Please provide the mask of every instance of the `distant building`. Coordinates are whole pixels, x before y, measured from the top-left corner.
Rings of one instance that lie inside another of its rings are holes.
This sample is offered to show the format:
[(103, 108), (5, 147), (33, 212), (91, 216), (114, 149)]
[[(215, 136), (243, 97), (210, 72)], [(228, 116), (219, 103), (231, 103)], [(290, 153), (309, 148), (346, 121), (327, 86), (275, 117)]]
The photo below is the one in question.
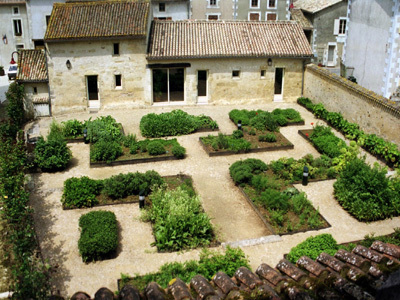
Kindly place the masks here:
[(396, 90), (398, 89), (400, 76), (400, 13), (400, 5), (399, 1), (387, 0), (349, 0), (348, 7), (349, 17), (347, 38), (345, 48), (344, 63), (347, 70), (347, 76), (352, 75), (356, 78), (359, 84), (387, 98), (393, 96), (398, 100), (400, 95)]
[(191, 0), (191, 19), (222, 20), (247, 20), (256, 21), (279, 20), (289, 20), (290, 18), (289, 10), (290, 2), (289, 0), (233, 0), (229, 1), (221, 0), (206, 0), (202, 1), (196, 0)]
[(342, 59), (343, 47), (346, 39), (347, 17), (347, 0), (326, 0), (322, 1), (308, 0), (298, 0), (294, 2), (294, 10), (292, 14), (292, 19), (300, 21), (310, 41), (313, 51), (314, 57), (313, 62), (328, 67), (333, 67), (339, 70)]
[(154, 19), (169, 20), (180, 20), (189, 19), (190, 15), (190, 0), (151, 0), (151, 12)]

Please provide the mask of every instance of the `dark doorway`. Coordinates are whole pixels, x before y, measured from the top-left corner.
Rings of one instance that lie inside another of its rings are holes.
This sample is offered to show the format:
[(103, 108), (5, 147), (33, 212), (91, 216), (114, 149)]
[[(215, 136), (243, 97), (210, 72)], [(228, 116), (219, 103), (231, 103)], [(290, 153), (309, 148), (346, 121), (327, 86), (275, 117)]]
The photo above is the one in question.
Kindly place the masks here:
[(198, 96), (201, 97), (206, 97), (207, 95), (207, 71), (203, 70), (199, 70), (198, 73), (198, 83), (197, 87), (198, 91)]
[(282, 68), (276, 68), (275, 71), (275, 79), (274, 94), (276, 95), (280, 95), (282, 94), (283, 82), (283, 77), (284, 69)]
[(87, 76), (87, 81), (88, 99), (91, 100), (98, 100), (98, 88), (97, 79), (97, 75), (93, 76)]
[(167, 69), (153, 69), (153, 102), (161, 102), (180, 101), (184, 101), (184, 68), (174, 68), (170, 69), (166, 68)]

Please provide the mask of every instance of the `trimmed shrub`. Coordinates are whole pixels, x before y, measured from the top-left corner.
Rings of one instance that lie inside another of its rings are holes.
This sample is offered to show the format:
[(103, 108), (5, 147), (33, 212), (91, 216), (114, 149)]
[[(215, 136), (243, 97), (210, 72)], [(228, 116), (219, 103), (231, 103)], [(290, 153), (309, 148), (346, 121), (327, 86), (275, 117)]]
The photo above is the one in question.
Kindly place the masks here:
[(282, 114), (278, 114), (280, 115), (274, 115), (274, 118), (276, 122), (279, 126), (286, 126), (288, 123), (288, 119)]
[(90, 157), (92, 161), (105, 162), (109, 163), (115, 160), (120, 156), (121, 156), (123, 152), (122, 149), (122, 145), (117, 141), (113, 140), (109, 138), (100, 138), (96, 143), (91, 146)]
[(147, 150), (150, 155), (161, 155), (166, 153), (166, 151), (162, 142), (155, 140), (157, 141), (150, 141), (147, 146)]
[(101, 180), (93, 180), (86, 176), (78, 178), (74, 177), (67, 179), (64, 183), (64, 192), (62, 198), (62, 203), (65, 208), (73, 208), (92, 207), (98, 203), (96, 196), (99, 195), (103, 187), (103, 184)]
[(342, 148), (347, 148), (347, 147), (344, 141), (338, 137), (332, 132), (330, 127), (322, 126), (319, 125), (314, 128), (313, 132), (310, 137), (310, 139), (313, 144), (319, 152), (326, 155), (331, 158), (337, 157), (341, 155)]
[(306, 240), (291, 249), (288, 255), (288, 259), (293, 263), (296, 263), (298, 259), (302, 256), (307, 256), (313, 260), (314, 260), (323, 252), (328, 254), (333, 255), (338, 251), (339, 247), (335, 239), (329, 234), (322, 234), (316, 236), (307, 238)]
[(235, 139), (239, 139), (243, 137), (244, 135), (242, 130), (234, 130), (232, 134), (232, 137)]
[(57, 135), (59, 136), (54, 136), (46, 141), (45, 141), (43, 137), (39, 137), (34, 152), (35, 159), (35, 163), (44, 171), (57, 171), (62, 170), (66, 168), (72, 156), (70, 149), (67, 147), (67, 143), (62, 135)]
[(93, 211), (81, 216), (79, 220), (79, 225), (81, 229), (81, 234), (78, 243), (79, 252), (84, 262), (88, 262), (107, 258), (116, 252), (118, 245), (118, 227), (116, 217), (114, 213), (109, 211)]
[(269, 133), (271, 134), (262, 135), (261, 134), (258, 138), (260, 142), (267, 142), (272, 143), (277, 141), (276, 135), (273, 133)]
[(177, 144), (173, 146), (172, 151), (173, 155), (178, 158), (181, 159), (185, 157), (186, 149), (182, 146)]
[(246, 183), (251, 182), (253, 176), (261, 173), (267, 170), (267, 165), (262, 161), (258, 159), (250, 159), (252, 158), (242, 161), (238, 161), (232, 164), (229, 169), (230, 175), (234, 182), (238, 185)]
[(105, 116), (107, 117), (101, 116), (94, 120), (89, 119), (86, 123), (87, 131), (87, 138), (90, 143), (95, 143), (100, 140), (104, 139), (116, 141), (120, 141), (122, 137), (122, 134), (120, 126), (113, 117), (109, 116)]

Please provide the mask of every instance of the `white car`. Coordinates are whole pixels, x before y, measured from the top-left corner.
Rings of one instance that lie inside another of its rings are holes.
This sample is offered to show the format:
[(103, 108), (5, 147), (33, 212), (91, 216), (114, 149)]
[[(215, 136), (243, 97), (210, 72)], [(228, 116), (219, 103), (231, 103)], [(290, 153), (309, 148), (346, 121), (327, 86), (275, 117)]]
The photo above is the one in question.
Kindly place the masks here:
[(8, 72), (8, 76), (9, 80), (16, 79), (17, 73), (17, 65), (11, 65), (9, 68)]

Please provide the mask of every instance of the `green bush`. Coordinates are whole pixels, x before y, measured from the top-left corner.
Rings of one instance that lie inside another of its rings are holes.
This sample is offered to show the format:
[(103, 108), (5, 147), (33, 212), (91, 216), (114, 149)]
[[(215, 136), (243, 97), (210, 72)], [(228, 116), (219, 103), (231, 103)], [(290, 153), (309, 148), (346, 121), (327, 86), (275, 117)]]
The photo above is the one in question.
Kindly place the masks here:
[(166, 153), (166, 151), (163, 144), (159, 141), (155, 140), (156, 141), (150, 141), (147, 146), (147, 150), (150, 155), (161, 155)]
[(6, 109), (7, 109), (7, 113), (12, 123), (17, 128), (21, 128), (25, 121), (24, 98), (25, 94), (24, 90), (24, 86), (14, 82), (10, 84), (6, 93), (6, 98), (8, 102)]
[(64, 190), (62, 198), (62, 203), (65, 208), (73, 208), (92, 207), (98, 203), (96, 196), (100, 194), (100, 193), (103, 188), (103, 184), (101, 180), (95, 180), (91, 179), (85, 176), (78, 178), (74, 177), (67, 179), (64, 183)]
[(45, 171), (57, 171), (65, 169), (68, 165), (69, 162), (72, 157), (71, 150), (67, 147), (67, 143), (62, 135), (55, 137), (51, 138), (45, 141), (43, 137), (39, 137), (34, 151), (35, 161), (38, 167)]
[(79, 217), (79, 225), (81, 229), (81, 234), (78, 243), (79, 252), (84, 262), (88, 262), (107, 258), (111, 255), (115, 254), (118, 246), (118, 227), (116, 217), (114, 213), (109, 211), (93, 211)]
[(329, 234), (322, 234), (316, 236), (307, 238), (306, 240), (291, 249), (288, 255), (288, 258), (292, 263), (296, 263), (298, 259), (302, 256), (306, 256), (314, 260), (323, 252), (328, 254), (333, 255), (338, 251), (339, 247), (335, 239)]
[(175, 251), (209, 245), (213, 238), (213, 231), (210, 219), (202, 210), (200, 201), (197, 196), (192, 197), (184, 190), (179, 187), (177, 189), (168, 191), (161, 189), (156, 190), (149, 196), (152, 204), (148, 212), (148, 217), (154, 225), (153, 228), (156, 241), (155, 243), (159, 251)]
[(273, 133), (268, 133), (270, 134), (263, 135), (259, 135), (258, 139), (259, 139), (260, 142), (267, 142), (272, 143), (277, 141), (276, 135)]
[(233, 151), (237, 153), (243, 151), (243, 152), (247, 152), (251, 149), (251, 145), (252, 146), (250, 142), (245, 140), (241, 138), (241, 139), (230, 138), (229, 140), (229, 144), (228, 149)]
[(267, 170), (267, 165), (262, 161), (258, 159), (251, 159), (241, 160), (236, 162), (231, 165), (229, 169), (230, 175), (234, 182), (238, 185), (246, 183), (251, 182), (253, 176), (261, 173)]
[(254, 117), (250, 119), (250, 121), (249, 125), (257, 129), (262, 131), (266, 130), (274, 132), (279, 130), (279, 126), (277, 122), (272, 114), (264, 111), (265, 112), (260, 112)]
[(263, 204), (265, 208), (273, 210), (278, 210), (282, 211), (287, 212), (289, 208), (289, 201), (290, 195), (281, 192), (277, 190), (268, 188), (260, 194), (260, 199)]
[(313, 133), (311, 134), (310, 139), (312, 143), (320, 153), (324, 154), (331, 158), (337, 157), (341, 155), (341, 149), (346, 148), (347, 147), (344, 141), (338, 137), (332, 132), (330, 127), (329, 127), (319, 125), (314, 127)]
[(172, 151), (173, 155), (178, 158), (181, 159), (185, 157), (186, 149), (182, 146), (177, 144), (173, 146)]
[(199, 116), (193, 116), (181, 110), (177, 109), (167, 113), (162, 113), (158, 115), (154, 113), (146, 114), (148, 115), (143, 116), (140, 122), (140, 129), (143, 136), (148, 137), (158, 137), (182, 135), (191, 133), (195, 131), (200, 128), (207, 128), (214, 129), (218, 128), (218, 124), (214, 121), (213, 121), (208, 117), (203, 115)]
[(286, 118), (292, 122), (298, 122), (303, 121), (299, 112), (294, 109), (290, 108), (282, 110), (282, 113)]
[(276, 122), (279, 126), (286, 126), (288, 123), (288, 119), (282, 114), (277, 114), (279, 115), (274, 115), (274, 117), (273, 117)]
[(225, 253), (221, 253), (214, 251), (210, 251), (206, 249), (202, 249), (200, 255), (200, 260), (198, 261), (191, 260), (183, 263), (176, 262), (163, 264), (159, 271), (160, 272), (147, 274), (143, 276), (135, 277), (132, 281), (126, 280), (131, 284), (139, 289), (143, 289), (151, 282), (157, 282), (161, 287), (166, 288), (171, 280), (175, 278), (179, 278), (188, 284), (195, 275), (201, 275), (210, 280), (219, 271), (226, 273), (229, 277), (233, 276), (237, 269), (242, 266), (250, 268), (249, 262), (244, 253), (240, 248), (231, 248), (228, 246), (225, 251)]
[(314, 114), (317, 118), (326, 119), (327, 115), (328, 115), (328, 111), (327, 111), (322, 103), (319, 103), (315, 105), (314, 104), (313, 111)]
[(360, 159), (355, 159), (348, 162), (344, 167), (338, 179), (334, 184), (334, 193), (338, 202), (356, 218), (360, 221), (372, 221), (384, 219), (389, 217), (398, 216), (400, 213), (400, 181), (398, 178), (390, 179), (386, 177), (386, 169), (382, 169), (376, 166), (372, 168)]
[(152, 188), (157, 188), (164, 184), (164, 180), (157, 172), (153, 171), (148, 171), (145, 173), (141, 173), (137, 172), (135, 173), (119, 174), (106, 179), (103, 181), (105, 194), (112, 198), (117, 199), (123, 198), (132, 195), (139, 195), (140, 191), (142, 191), (144, 195), (148, 195), (151, 191)]
[(62, 122), (63, 133), (65, 137), (70, 138), (75, 138), (83, 135), (84, 124), (81, 122), (75, 119), (71, 120), (70, 120)]
[(250, 124), (250, 112), (247, 110), (242, 110), (234, 109), (229, 112), (229, 118), (236, 124), (238, 124), (239, 121), (241, 121), (242, 126), (246, 126)]
[(87, 138), (90, 143), (95, 143), (102, 139), (117, 141), (119, 142), (122, 138), (122, 134), (120, 126), (113, 117), (109, 116), (105, 116), (107, 117), (101, 116), (94, 120), (89, 119), (86, 123), (87, 131)]
[(90, 157), (92, 161), (99, 162), (105, 162), (109, 163), (115, 160), (120, 156), (123, 154), (122, 146), (119, 141), (113, 140), (109, 137), (107, 138), (103, 137), (98, 140), (95, 144), (91, 145)]
[(234, 130), (232, 136), (234, 139), (239, 139), (243, 137), (244, 135), (242, 130)]

